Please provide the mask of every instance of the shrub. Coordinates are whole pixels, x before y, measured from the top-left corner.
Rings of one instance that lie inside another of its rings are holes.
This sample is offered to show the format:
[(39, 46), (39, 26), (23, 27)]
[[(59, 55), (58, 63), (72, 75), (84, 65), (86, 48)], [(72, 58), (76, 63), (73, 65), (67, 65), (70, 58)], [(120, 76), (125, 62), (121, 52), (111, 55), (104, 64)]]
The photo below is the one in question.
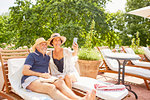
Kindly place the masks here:
[(88, 48), (81, 48), (78, 53), (78, 58), (81, 60), (100, 60), (101, 58), (99, 52), (97, 50)]
[(138, 48), (134, 49), (133, 47), (133, 49), (136, 55), (137, 54), (144, 54), (144, 52), (142, 48)]

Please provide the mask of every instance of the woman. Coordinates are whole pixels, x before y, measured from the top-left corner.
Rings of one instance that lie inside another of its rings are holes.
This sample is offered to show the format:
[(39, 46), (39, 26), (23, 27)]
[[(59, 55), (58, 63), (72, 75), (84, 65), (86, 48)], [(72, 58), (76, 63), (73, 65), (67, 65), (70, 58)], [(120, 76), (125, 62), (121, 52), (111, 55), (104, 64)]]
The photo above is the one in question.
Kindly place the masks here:
[(72, 47), (73, 49), (73, 51), (70, 51), (72, 50), (66, 48), (62, 48), (61, 45), (66, 41), (66, 37), (62, 36), (61, 37), (59, 33), (56, 33), (52, 34), (50, 39), (48, 39), (49, 46), (54, 47), (54, 50), (50, 51), (48, 54), (52, 59), (50, 60), (50, 64), (51, 74), (58, 77), (63, 77), (65, 82), (66, 82), (66, 85), (70, 88), (72, 88), (72, 82), (76, 82), (77, 81), (77, 77), (79, 77), (79, 75), (75, 67), (75, 62), (73, 62), (72, 58), (74, 57), (72, 56), (77, 56), (78, 48), (78, 44), (76, 43), (74, 43)]

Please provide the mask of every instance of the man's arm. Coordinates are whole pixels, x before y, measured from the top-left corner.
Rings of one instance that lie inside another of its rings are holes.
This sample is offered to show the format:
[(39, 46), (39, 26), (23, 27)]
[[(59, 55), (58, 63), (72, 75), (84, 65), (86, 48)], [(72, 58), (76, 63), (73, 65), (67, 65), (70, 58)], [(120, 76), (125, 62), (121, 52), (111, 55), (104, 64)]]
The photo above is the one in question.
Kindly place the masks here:
[(37, 72), (30, 70), (30, 66), (28, 65), (24, 65), (23, 72), (22, 70), (23, 75), (30, 76), (36, 76), (48, 79), (49, 78), (51, 77), (49, 73), (43, 73)]
[(40, 75), (41, 73), (30, 70), (30, 66), (28, 65), (24, 65), (24, 67), (22, 73), (23, 75), (30, 76), (36, 76), (40, 77)]

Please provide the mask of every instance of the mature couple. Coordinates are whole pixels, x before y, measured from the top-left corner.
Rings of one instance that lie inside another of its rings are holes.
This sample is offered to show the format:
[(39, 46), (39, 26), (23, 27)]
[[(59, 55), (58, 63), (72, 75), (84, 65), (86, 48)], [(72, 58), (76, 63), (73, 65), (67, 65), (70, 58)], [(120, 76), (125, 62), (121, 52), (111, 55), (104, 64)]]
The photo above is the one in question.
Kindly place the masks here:
[[(75, 67), (71, 64), (73, 64), (71, 59), (72, 57), (77, 55), (78, 47), (77, 43), (73, 44), (73, 46), (72, 46), (74, 50), (73, 52), (68, 49), (63, 48), (59, 47), (66, 41), (66, 38), (64, 36), (60, 36), (60, 34), (56, 33), (55, 33), (51, 35), (51, 38), (47, 40), (46, 42), (44, 38), (38, 38), (32, 48), (34, 52), (29, 54), (27, 58), (26, 59), (23, 70), (23, 76), (21, 80), (22, 87), (25, 89), (27, 89), (35, 92), (48, 94), (49, 96), (55, 100), (95, 100), (95, 97), (96, 93), (94, 89), (91, 93), (86, 93), (88, 94), (84, 97), (80, 97), (75, 94), (74, 93), (71, 89), (72, 85), (72, 82), (76, 82), (78, 76), (76, 70), (74, 70)], [(41, 81), (41, 78), (48, 79), (49, 79), (53, 76), (59, 77), (57, 80), (52, 83), (46, 82)], [(47, 53), (46, 55), (47, 47), (48, 45), (54, 47), (54, 50), (50, 51), (47, 56)], [(50, 68), (51, 74), (49, 73), (48, 68)]]

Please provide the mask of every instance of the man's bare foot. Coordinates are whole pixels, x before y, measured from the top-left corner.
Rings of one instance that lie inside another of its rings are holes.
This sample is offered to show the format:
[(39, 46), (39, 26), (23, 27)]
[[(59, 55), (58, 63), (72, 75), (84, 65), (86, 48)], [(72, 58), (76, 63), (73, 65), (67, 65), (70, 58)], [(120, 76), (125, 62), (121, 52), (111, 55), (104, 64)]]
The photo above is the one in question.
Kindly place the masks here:
[(95, 100), (96, 96), (96, 90), (92, 90), (92, 92), (91, 93), (87, 92), (87, 95), (85, 97), (84, 96), (82, 100)]

